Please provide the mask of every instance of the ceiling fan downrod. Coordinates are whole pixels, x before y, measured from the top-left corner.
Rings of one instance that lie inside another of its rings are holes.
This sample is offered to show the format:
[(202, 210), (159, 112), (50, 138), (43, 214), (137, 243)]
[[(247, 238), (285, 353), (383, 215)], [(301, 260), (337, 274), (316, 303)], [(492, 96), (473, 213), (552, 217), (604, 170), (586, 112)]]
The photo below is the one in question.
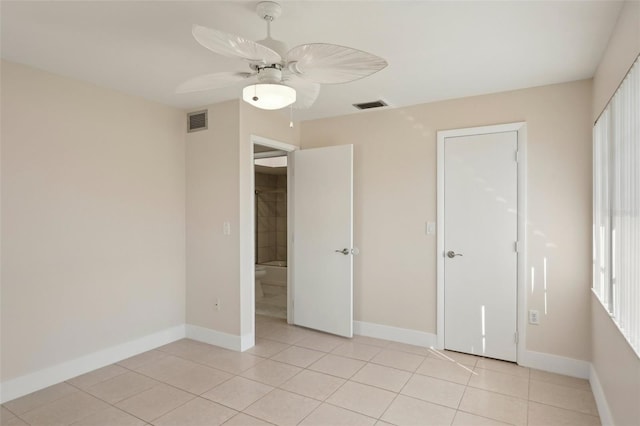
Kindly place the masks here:
[(282, 8), (280, 4), (270, 1), (259, 2), (256, 8), (257, 15), (267, 23), (267, 35), (265, 39), (257, 41), (259, 43), (270, 48), (280, 54), (284, 58), (288, 50), (288, 46), (282, 41), (276, 40), (271, 37), (271, 23), (282, 14)]
[(269, 1), (264, 1), (257, 4), (256, 8), (256, 12), (261, 19), (263, 19), (269, 23), (278, 18), (282, 13), (282, 9), (281, 5), (275, 2)]

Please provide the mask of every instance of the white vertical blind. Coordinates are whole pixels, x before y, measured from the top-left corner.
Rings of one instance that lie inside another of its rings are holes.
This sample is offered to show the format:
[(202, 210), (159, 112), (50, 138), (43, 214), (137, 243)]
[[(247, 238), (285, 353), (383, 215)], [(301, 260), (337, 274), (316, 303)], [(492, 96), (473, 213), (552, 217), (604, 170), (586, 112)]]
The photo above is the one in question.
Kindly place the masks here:
[(610, 273), (609, 269), (610, 263), (610, 228), (608, 166), (609, 162), (609, 108), (607, 108), (601, 116), (594, 129), (594, 169), (593, 173), (594, 177), (593, 213), (594, 227), (593, 246), (594, 260), (594, 290), (600, 297), (604, 305), (610, 308)]
[(637, 60), (594, 127), (593, 138), (594, 142), (593, 173), (594, 178), (593, 207), (593, 289), (635, 351), (640, 355), (640, 64)]

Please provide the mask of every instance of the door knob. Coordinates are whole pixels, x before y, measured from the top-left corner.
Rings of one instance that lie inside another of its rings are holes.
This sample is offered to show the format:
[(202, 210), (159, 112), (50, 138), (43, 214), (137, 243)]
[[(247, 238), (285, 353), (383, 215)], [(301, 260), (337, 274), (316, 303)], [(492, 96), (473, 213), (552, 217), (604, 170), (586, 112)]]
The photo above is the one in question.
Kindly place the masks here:
[(463, 256), (462, 254), (456, 253), (453, 251), (449, 251), (446, 253), (447, 257), (452, 258), (454, 258), (456, 256)]
[(339, 250), (335, 250), (335, 252), (340, 253), (344, 254), (342, 255), (346, 255), (350, 254), (350, 250), (347, 248), (346, 248)]

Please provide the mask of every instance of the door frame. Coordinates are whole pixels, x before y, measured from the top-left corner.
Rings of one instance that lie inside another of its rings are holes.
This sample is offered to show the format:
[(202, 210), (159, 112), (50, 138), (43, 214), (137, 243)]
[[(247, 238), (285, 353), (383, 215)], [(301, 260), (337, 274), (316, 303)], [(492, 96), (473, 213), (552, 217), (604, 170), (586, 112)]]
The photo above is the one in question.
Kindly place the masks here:
[(517, 220), (518, 249), (517, 254), (517, 304), (516, 308), (517, 348), (516, 363), (523, 361), (526, 347), (526, 268), (527, 236), (526, 232), (527, 210), (526, 158), (527, 154), (526, 129), (526, 122), (511, 123), (440, 131), (437, 132), (437, 251), (436, 273), (437, 279), (437, 349), (444, 349), (445, 309), (444, 291), (445, 287), (444, 267), (445, 263), (445, 243), (444, 239), (445, 219), (444, 205), (445, 193), (444, 181), (445, 171), (445, 158), (444, 149), (445, 139), (450, 137), (469, 136), (517, 131), (517, 207), (518, 211)]
[[(240, 282), (241, 352), (255, 345), (255, 198), (255, 172), (253, 150), (254, 143), (283, 151), (290, 152), (300, 149), (298, 146), (257, 135), (251, 134), (248, 143), (249, 147), (243, 155), (241, 150), (240, 221)], [(287, 266), (288, 322), (290, 322), (291, 290), (292, 286), (290, 266), (291, 250), (288, 250)], [(293, 230), (293, 225), (289, 219), (291, 212), (291, 203), (288, 198), (287, 209), (288, 230), (287, 240), (290, 241)], [(290, 192), (293, 177), (292, 170), (288, 162), (287, 167), (287, 191)]]

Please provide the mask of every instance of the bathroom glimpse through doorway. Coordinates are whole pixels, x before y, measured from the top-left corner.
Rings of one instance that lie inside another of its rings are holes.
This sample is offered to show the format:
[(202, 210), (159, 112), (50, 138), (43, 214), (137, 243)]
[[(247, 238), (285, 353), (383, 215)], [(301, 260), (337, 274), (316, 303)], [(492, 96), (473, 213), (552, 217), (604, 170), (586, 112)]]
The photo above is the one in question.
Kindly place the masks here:
[(254, 145), (254, 184), (255, 202), (254, 209), (255, 231), (255, 284), (256, 314), (285, 319), (287, 318), (287, 160), (286, 153), (261, 145)]
[(287, 173), (287, 152), (272, 147), (254, 143), (253, 147), (254, 157), (254, 244), (255, 266), (255, 315), (263, 315), (287, 320), (288, 291), (287, 272), (288, 241), (287, 224), (288, 220)]

